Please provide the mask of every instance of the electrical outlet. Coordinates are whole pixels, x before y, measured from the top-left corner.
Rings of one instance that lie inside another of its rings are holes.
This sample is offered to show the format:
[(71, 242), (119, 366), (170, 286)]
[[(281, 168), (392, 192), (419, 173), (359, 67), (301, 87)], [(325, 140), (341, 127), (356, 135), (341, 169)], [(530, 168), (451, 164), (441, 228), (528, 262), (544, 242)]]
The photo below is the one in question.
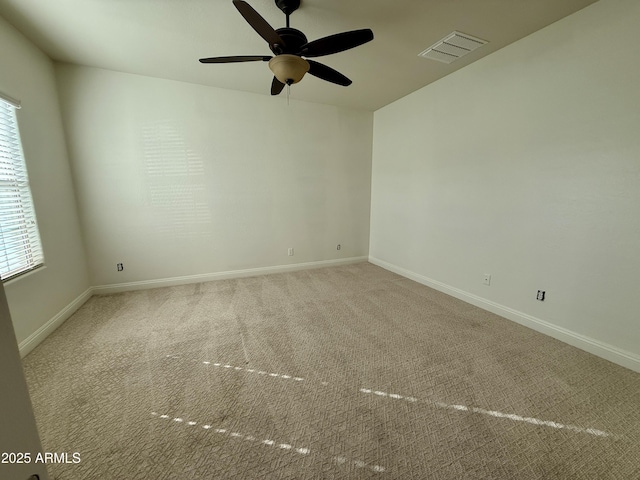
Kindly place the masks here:
[(341, 250), (341, 244), (339, 244), (338, 243), (337, 248), (338, 251)]
[(545, 299), (545, 291), (539, 290), (538, 289), (536, 299), (540, 301), (544, 301)]
[(123, 271), (124, 267), (123, 268), (123, 263), (117, 263), (117, 271), (119, 272)]
[(292, 247), (288, 249), (288, 256), (293, 256), (294, 254), (294, 250)]
[(483, 284), (489, 286), (490, 286), (491, 282), (491, 274), (484, 274), (483, 280)]

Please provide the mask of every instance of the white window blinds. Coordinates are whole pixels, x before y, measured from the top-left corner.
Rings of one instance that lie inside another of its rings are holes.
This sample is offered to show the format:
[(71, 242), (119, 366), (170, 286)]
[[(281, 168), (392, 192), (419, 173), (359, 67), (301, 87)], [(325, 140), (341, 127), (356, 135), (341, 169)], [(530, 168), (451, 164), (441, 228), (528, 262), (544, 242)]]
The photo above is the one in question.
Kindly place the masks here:
[(17, 106), (0, 98), (0, 278), (4, 281), (34, 269), (42, 265), (44, 260), (29, 184), (27, 172), (21, 145), (15, 111)]

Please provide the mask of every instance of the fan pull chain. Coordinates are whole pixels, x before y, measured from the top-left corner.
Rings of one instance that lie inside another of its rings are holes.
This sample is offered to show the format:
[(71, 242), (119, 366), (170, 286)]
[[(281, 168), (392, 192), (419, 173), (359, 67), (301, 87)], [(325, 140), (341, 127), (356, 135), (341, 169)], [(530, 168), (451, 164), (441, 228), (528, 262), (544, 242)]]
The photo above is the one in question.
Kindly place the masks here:
[(287, 85), (287, 104), (289, 107), (290, 103), (289, 101), (290, 95), (290, 85)]

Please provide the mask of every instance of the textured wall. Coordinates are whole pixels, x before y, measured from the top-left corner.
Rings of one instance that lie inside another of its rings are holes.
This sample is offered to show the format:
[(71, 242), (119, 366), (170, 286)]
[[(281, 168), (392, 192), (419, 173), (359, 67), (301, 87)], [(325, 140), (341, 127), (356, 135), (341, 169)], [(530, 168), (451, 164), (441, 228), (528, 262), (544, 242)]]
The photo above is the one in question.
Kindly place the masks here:
[[(640, 249), (640, 58), (637, 41), (640, 4), (633, 0), (603, 0), (475, 63), (375, 113), (370, 256), (475, 297), (628, 352), (640, 355), (640, 328), (637, 321), (640, 308)], [(537, 289), (547, 290), (546, 302), (536, 302)], [(483, 285), (483, 274), (492, 273), (491, 287)]]
[(18, 121), (45, 258), (45, 268), (38, 269), (32, 273), (8, 282), (5, 287), (18, 342), (23, 341), (66, 307), (89, 287), (86, 261), (59, 107), (54, 69), (51, 60), (46, 56), (16, 30), (0, 18), (0, 90), (14, 98), (21, 100), (23, 108), (18, 111)]
[[(373, 113), (305, 103), (269, 97), (83, 67), (60, 65), (57, 69), (62, 106), (92, 277), (92, 285), (104, 285), (368, 255), (372, 131)], [(118, 262), (124, 263), (124, 272), (115, 271)], [(294, 247), (295, 256), (287, 256), (288, 247)]]

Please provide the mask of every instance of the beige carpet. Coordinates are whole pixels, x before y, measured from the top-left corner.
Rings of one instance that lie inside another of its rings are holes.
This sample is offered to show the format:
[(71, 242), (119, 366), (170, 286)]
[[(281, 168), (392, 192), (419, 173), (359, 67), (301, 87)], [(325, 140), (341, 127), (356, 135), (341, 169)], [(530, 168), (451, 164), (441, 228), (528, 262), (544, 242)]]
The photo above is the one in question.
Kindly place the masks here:
[(25, 370), (45, 451), (81, 453), (81, 463), (50, 465), (52, 479), (545, 479), (639, 479), (640, 475), (640, 375), (372, 265), (362, 264), (94, 297), (24, 360)]

